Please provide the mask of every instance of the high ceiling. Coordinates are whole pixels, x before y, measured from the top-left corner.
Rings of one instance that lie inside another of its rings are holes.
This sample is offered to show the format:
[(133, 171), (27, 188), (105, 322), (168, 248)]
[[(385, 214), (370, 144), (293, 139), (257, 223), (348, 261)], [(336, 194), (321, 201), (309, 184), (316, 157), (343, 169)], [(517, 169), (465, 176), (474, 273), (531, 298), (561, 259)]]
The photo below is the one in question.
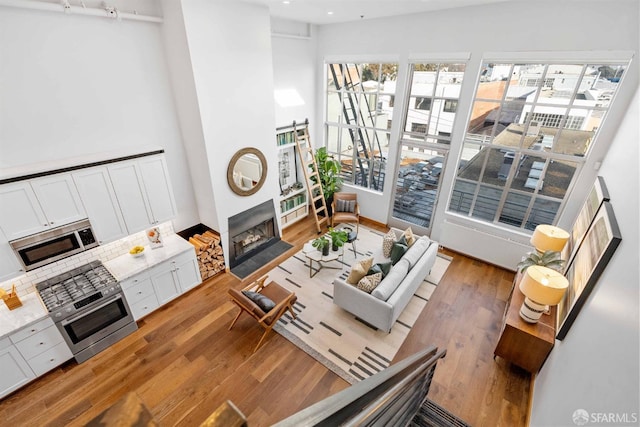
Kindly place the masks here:
[(445, 9), (517, 0), (242, 0), (246, 2), (265, 5), (269, 7), (271, 16), (319, 25), (385, 17), (417, 13)]

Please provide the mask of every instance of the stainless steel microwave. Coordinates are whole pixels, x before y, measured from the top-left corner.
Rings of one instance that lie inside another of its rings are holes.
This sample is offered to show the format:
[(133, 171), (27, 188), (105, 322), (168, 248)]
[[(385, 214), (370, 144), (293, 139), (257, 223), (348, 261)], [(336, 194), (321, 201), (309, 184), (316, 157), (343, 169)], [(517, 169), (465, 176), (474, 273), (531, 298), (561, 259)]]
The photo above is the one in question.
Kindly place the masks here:
[(99, 245), (92, 230), (89, 220), (82, 220), (76, 222), (9, 242), (26, 272), (95, 247)]

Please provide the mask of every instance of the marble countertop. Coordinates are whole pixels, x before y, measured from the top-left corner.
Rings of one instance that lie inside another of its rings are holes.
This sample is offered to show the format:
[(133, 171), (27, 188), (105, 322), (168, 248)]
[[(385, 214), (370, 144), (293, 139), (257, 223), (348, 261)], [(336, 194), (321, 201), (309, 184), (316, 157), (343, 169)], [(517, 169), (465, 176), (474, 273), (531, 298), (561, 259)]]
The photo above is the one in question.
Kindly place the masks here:
[(114, 276), (119, 282), (133, 276), (184, 252), (191, 250), (195, 251), (194, 246), (186, 240), (175, 234), (163, 237), (163, 246), (159, 248), (151, 249), (147, 244), (142, 256), (134, 257), (127, 253), (108, 261), (104, 261), (103, 264)]
[(22, 306), (12, 310), (8, 309), (4, 302), (0, 302), (0, 339), (24, 327), (43, 319), (48, 316), (48, 312), (42, 303), (39, 297), (36, 293), (31, 293), (24, 295), (19, 295)]

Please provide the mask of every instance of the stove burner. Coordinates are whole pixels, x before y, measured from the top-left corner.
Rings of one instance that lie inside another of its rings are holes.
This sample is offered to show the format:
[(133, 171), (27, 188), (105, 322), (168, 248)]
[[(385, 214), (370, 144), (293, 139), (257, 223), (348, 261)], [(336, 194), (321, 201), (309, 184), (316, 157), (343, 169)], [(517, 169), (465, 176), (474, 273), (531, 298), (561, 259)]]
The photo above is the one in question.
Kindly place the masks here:
[(99, 292), (101, 289), (109, 287), (117, 282), (108, 270), (98, 260), (61, 274), (36, 285), (36, 287), (45, 306), (50, 312), (75, 303)]

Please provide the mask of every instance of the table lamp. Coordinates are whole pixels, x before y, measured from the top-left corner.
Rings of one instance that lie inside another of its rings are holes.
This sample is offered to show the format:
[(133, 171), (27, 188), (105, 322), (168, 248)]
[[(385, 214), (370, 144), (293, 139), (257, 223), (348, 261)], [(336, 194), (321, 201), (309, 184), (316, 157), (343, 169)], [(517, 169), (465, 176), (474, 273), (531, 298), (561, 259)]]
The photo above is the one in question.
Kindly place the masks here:
[(548, 251), (561, 252), (569, 238), (569, 233), (558, 227), (545, 224), (540, 224), (535, 229), (530, 241), (537, 251), (541, 253)]
[(520, 310), (520, 315), (523, 320), (529, 323), (537, 323), (543, 313), (547, 308), (548, 305), (556, 305), (561, 301), (568, 286), (568, 282), (567, 278), (557, 271), (547, 267), (534, 265), (527, 268), (521, 281), (519, 287), (525, 298)]

